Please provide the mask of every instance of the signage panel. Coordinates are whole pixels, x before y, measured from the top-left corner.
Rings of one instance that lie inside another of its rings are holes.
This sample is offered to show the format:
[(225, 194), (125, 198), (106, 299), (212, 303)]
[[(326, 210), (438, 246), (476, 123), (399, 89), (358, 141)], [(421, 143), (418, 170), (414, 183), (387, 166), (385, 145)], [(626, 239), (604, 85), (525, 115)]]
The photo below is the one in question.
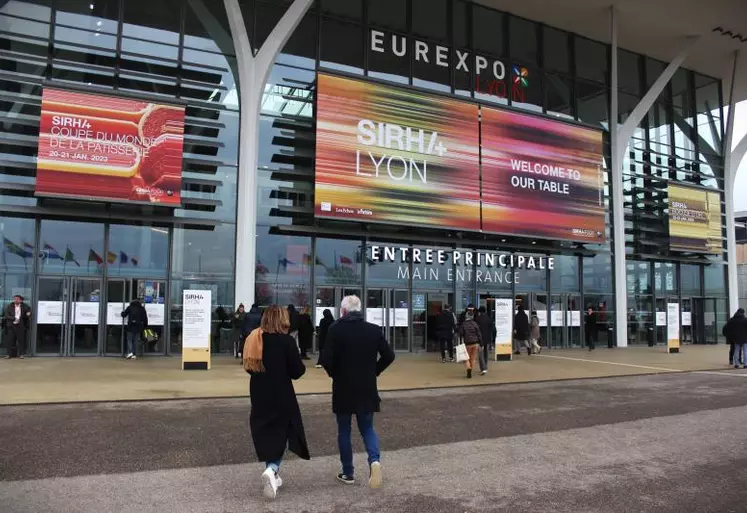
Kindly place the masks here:
[(477, 105), (453, 99), (406, 89), (328, 75), (318, 74), (317, 113), (315, 211), (316, 216), (336, 219), (426, 226), (477, 231), (480, 227), (479, 119)]
[(511, 360), (513, 352), (512, 347), (513, 337), (514, 299), (495, 298), (495, 323), (496, 327), (495, 354), (497, 360)]
[(522, 113), (483, 107), (481, 111), (482, 199), (482, 227), (485, 232), (505, 233), (534, 237), (601, 243), (605, 241), (604, 176), (601, 169), (603, 156), (602, 131), (595, 130)]
[(669, 227), (670, 249), (676, 251), (718, 254), (722, 253), (723, 247), (721, 217), (721, 199), (719, 193), (698, 188), (675, 185), (668, 185), (669, 207)]
[(678, 353), (680, 348), (680, 307), (679, 303), (667, 303), (667, 328), (668, 352), (673, 353)]
[(131, 201), (178, 206), (181, 202), (181, 184), (185, 109), (181, 107), (102, 95), (45, 88), (42, 97), (36, 181), (36, 195), (126, 202)]
[(210, 369), (211, 318), (211, 304), (212, 294), (210, 290), (188, 290), (183, 290), (182, 327), (182, 361), (183, 369)]

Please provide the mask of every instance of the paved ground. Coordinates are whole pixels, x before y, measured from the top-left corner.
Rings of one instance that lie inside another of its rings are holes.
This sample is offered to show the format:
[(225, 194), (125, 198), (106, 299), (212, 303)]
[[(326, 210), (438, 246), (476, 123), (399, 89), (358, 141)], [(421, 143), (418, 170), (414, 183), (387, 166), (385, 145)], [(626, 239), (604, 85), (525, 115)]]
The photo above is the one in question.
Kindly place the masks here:
[[(228, 399), (20, 406), (0, 406), (0, 511), (17, 513), (196, 512), (420, 512), (569, 512), (741, 513), (747, 511), (747, 371), (681, 373), (572, 381), (384, 393), (384, 411), (376, 418), (384, 450), (385, 488), (377, 491), (338, 485), (334, 426), (327, 395), (308, 395), (300, 398), (313, 458), (310, 463), (291, 458), (281, 468), (286, 484), (278, 501), (269, 504), (260, 497), (258, 479), (261, 466), (254, 461), (248, 429), (248, 399)], [(365, 475), (363, 455), (356, 454), (361, 478)]]
[[(227, 357), (215, 358), (211, 371), (182, 371), (180, 358), (149, 357), (133, 361), (116, 358), (79, 358), (70, 359), (50, 358), (34, 358), (23, 360), (0, 360), (0, 404), (28, 404), (83, 401), (104, 401), (244, 396), (248, 389), (248, 379), (236, 360)], [(668, 354), (665, 347), (635, 347), (611, 350), (601, 348), (592, 353), (582, 350), (545, 350), (540, 358), (523, 355), (510, 362), (492, 362), (490, 375), (479, 379), (479, 383), (496, 384), (690, 371), (695, 370), (722, 370), (727, 368), (728, 348), (724, 345), (714, 346), (685, 346), (681, 354)], [(382, 377), (380, 385), (385, 390), (397, 390), (463, 386), (468, 384), (461, 365), (441, 365), (437, 355), (431, 354), (399, 354), (394, 366)], [(330, 381), (323, 371), (311, 368), (295, 386), (298, 393), (330, 393)]]

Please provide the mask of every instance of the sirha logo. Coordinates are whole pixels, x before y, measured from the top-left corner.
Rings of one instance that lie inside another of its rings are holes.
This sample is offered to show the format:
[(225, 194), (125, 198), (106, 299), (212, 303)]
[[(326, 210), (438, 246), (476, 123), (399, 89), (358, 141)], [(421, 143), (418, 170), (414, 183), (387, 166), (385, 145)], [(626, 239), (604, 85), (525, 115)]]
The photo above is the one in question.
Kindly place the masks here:
[(513, 80), (515, 85), (521, 86), (525, 88), (529, 86), (528, 77), (528, 71), (526, 67), (513, 66)]

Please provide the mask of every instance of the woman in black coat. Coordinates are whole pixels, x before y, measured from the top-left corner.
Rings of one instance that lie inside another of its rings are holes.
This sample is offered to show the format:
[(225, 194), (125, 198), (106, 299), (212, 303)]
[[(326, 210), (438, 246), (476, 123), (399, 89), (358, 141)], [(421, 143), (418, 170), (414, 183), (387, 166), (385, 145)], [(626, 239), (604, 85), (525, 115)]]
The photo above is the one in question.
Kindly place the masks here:
[(314, 325), (310, 315), (310, 310), (308, 306), (297, 316), (298, 330), (298, 343), (302, 361), (303, 360), (310, 360), (306, 353), (311, 350), (313, 346)]
[(278, 472), (286, 447), (302, 459), (310, 459), (302, 418), (292, 382), (305, 374), (305, 366), (301, 360), (294, 339), (287, 334), (290, 324), (287, 311), (273, 304), (265, 311), (260, 328), (249, 335), (243, 356), (244, 369), (251, 375), (250, 386), (250, 398), (251, 402), (250, 425), (253, 442), (258, 459), (267, 465), (262, 477), (264, 493), (267, 498), (274, 499), (282, 482)]
[(322, 354), (325, 344), (329, 328), (335, 321), (334, 317), (329, 309), (325, 309), (323, 312), (323, 316), (319, 323), (317, 334), (318, 344), (318, 359), (316, 367), (321, 369), (322, 365)]

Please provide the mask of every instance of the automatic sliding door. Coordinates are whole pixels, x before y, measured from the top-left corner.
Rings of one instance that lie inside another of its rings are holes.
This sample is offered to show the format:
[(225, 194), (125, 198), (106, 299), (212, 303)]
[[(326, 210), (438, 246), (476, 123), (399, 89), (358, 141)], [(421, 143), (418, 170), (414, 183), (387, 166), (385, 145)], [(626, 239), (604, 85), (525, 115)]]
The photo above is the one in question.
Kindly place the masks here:
[(71, 303), (70, 330), (70, 347), (68, 351), (70, 355), (79, 354), (98, 354), (99, 328), (101, 288), (101, 280), (93, 278), (72, 278), (73, 294)]
[(408, 300), (409, 292), (406, 290), (390, 290), (389, 317), (390, 335), (389, 342), (395, 351), (409, 351), (409, 332), (410, 328), (409, 317)]
[(54, 354), (61, 355), (65, 352), (67, 327), (67, 304), (70, 287), (70, 278), (40, 277), (37, 283), (38, 300), (35, 308), (36, 320), (36, 354)]
[(121, 356), (124, 354), (124, 319), (120, 314), (126, 309), (128, 301), (127, 286), (125, 280), (120, 279), (108, 280), (107, 291), (107, 302), (105, 336), (105, 354)]

